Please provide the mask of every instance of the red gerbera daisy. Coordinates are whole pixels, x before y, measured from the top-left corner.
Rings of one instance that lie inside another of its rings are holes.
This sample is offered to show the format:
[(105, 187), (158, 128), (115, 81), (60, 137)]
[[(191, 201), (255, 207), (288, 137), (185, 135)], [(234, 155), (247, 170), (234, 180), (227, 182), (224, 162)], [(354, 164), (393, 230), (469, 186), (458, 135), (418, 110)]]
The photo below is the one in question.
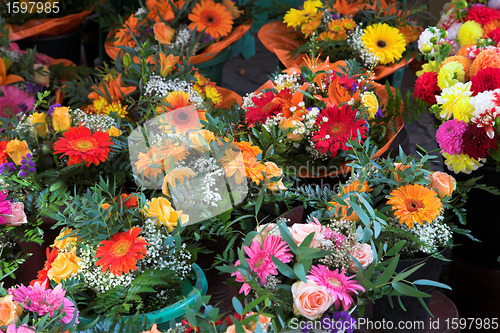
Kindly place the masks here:
[(346, 144), (349, 140), (356, 140), (358, 135), (358, 129), (363, 140), (366, 136), (365, 135), (367, 129), (364, 127), (365, 121), (360, 119), (356, 119), (357, 110), (354, 110), (349, 106), (344, 105), (339, 108), (337, 106), (329, 107), (318, 115), (315, 126), (319, 128), (312, 138), (312, 140), (316, 142), (316, 148), (324, 153), (329, 150), (333, 158), (336, 156), (339, 149), (344, 150), (351, 150)]
[(127, 231), (114, 234), (109, 241), (101, 241), (95, 255), (96, 258), (100, 258), (96, 263), (97, 266), (102, 266), (103, 272), (106, 272), (109, 267), (111, 273), (116, 276), (121, 276), (123, 271), (126, 275), (130, 271), (136, 270), (136, 263), (138, 259), (143, 259), (147, 251), (145, 247), (149, 245), (143, 237), (137, 237), (142, 229), (141, 228), (133, 227)]
[(7, 155), (6, 150), (6, 149), (8, 142), (9, 141), (0, 141), (0, 165), (7, 162), (8, 153)]
[(63, 138), (60, 138), (54, 145), (54, 151), (55, 153), (69, 156), (68, 166), (69, 165), (77, 164), (85, 161), (87, 167), (93, 164), (97, 165), (106, 160), (110, 151), (109, 146), (113, 144), (110, 137), (106, 132), (98, 131), (92, 134), (89, 128), (83, 127), (71, 127), (68, 131), (63, 134)]
[(489, 138), (484, 128), (481, 128), (476, 125), (471, 123), (467, 128), (462, 137), (463, 141), (463, 152), (469, 156), (475, 159), (484, 158), (491, 153), (488, 152), (489, 149), (497, 149), (497, 143), (496, 139)]
[(419, 77), (417, 79), (415, 83), (414, 94), (414, 98), (418, 98), (430, 104), (437, 104), (435, 95), (439, 93), (440, 89), (437, 83), (437, 73), (433, 72), (425, 72)]
[(471, 88), (474, 96), (482, 92), (489, 90), (494, 90), (500, 87), (500, 68), (492, 68), (488, 67), (481, 70), (475, 75), (471, 77), (471, 83), (472, 81)]
[[(47, 275), (48, 272), (51, 268), (52, 263), (54, 262), (58, 255), (59, 251), (57, 247), (55, 247), (51, 250), (47, 247), (46, 252), (47, 259), (42, 270), (38, 271), (37, 278), (37, 279), (31, 281), (29, 284), (33, 286), (35, 282), (40, 282), (41, 285), (44, 282), (49, 280), (48, 276)], [(49, 283), (47, 283), (47, 287), (50, 287)]]
[(499, 17), (499, 12), (496, 10), (492, 8), (484, 6), (473, 6), (468, 9), (467, 14), (465, 21), (475, 21), (483, 25), (484, 25), (490, 22), (491, 20), (500, 18)]
[(249, 124), (253, 124), (259, 122), (265, 122), (269, 118), (276, 115), (282, 111), (282, 107), (280, 103), (275, 103), (274, 100), (276, 96), (272, 91), (268, 91), (264, 93), (259, 97), (252, 97), (252, 102), (257, 106), (253, 107), (248, 107), (245, 116), (246, 119)]

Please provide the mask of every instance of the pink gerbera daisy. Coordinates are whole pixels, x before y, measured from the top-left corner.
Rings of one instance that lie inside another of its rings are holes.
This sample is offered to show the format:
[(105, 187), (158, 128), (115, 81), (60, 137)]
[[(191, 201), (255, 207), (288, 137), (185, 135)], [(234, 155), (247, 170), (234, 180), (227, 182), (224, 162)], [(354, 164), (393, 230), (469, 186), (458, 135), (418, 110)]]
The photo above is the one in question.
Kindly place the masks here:
[(10, 200), (7, 200), (7, 195), (0, 192), (0, 225), (6, 223), (6, 221), (2, 214), (9, 215), (13, 214), (12, 213)]
[(440, 126), (436, 132), (436, 140), (443, 152), (452, 155), (463, 153), (462, 152), (463, 133), (467, 130), (468, 124), (462, 121), (456, 119), (452, 119), (447, 121)]
[[(280, 236), (269, 236), (271, 235), (265, 237), (264, 241), (262, 245), (255, 238), (250, 247), (245, 246), (245, 251), (249, 257), (248, 261), (251, 271), (256, 273), (260, 281), (260, 285), (264, 285), (267, 281), (267, 276), (271, 274), (276, 276), (278, 273), (276, 266), (273, 262), (271, 256), (275, 257), (284, 263), (290, 262), (293, 256), (289, 251), (289, 247)], [(251, 288), (246, 282), (247, 280), (237, 271), (231, 275), (236, 277), (236, 281), (240, 282), (244, 282), (244, 284), (240, 290), (240, 293), (245, 292), (246, 296)], [(235, 266), (239, 266), (240, 262), (239, 259), (235, 264)]]
[[(66, 324), (72, 322), (75, 311), (76, 311), (74, 303), (64, 296), (66, 292), (63, 288), (61, 284), (57, 285), (54, 289), (46, 289), (46, 285), (48, 281), (41, 282), (36, 281), (33, 286), (29, 285), (27, 287), (23, 285), (19, 285), (15, 288), (9, 288), (8, 293), (13, 296), (13, 300), (20, 304), (25, 309), (29, 311), (36, 312), (39, 316), (43, 316), (47, 314), (52, 317), (57, 309), (63, 307), (62, 311), (65, 315), (61, 322)], [(79, 324), (78, 317), (75, 322)]]
[(33, 108), (35, 101), (36, 100), (25, 91), (19, 89), (14, 86), (9, 85), (5, 85), (0, 87), (4, 95), (4, 96), (0, 98), (0, 117), (10, 118), (11, 116)]
[(351, 280), (355, 276), (345, 276), (345, 270), (339, 273), (338, 269), (331, 271), (327, 266), (321, 265), (316, 266), (318, 267), (312, 266), (310, 271), (311, 275), (307, 275), (307, 279), (315, 281), (318, 285), (326, 287), (328, 292), (333, 296), (335, 300), (334, 304), (336, 309), (338, 309), (342, 303), (344, 311), (348, 311), (354, 301), (351, 295), (354, 294), (358, 294), (358, 290), (364, 291), (365, 290), (362, 286), (358, 284), (356, 280)]

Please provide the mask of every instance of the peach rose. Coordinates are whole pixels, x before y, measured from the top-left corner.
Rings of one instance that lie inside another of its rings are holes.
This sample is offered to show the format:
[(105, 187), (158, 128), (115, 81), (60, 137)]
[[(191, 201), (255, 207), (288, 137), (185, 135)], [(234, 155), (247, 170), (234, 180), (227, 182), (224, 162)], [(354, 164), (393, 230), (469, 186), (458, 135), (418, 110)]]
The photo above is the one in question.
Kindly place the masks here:
[(452, 176), (440, 171), (432, 172), (430, 187), (436, 190), (440, 198), (442, 199), (447, 196), (451, 196), (453, 192), (456, 188), (456, 180)]
[(27, 223), (27, 219), (24, 210), (24, 204), (20, 202), (15, 202), (11, 204), (11, 209), (12, 213), (10, 215), (4, 214), (0, 214), (5, 219), (5, 223), (8, 225), (15, 226), (22, 224)]
[(169, 26), (162, 22), (156, 22), (154, 26), (153, 31), (154, 29), (155, 39), (162, 44), (169, 45), (171, 42), (175, 33), (175, 30)]
[(52, 115), (52, 125), (55, 131), (60, 132), (64, 132), (68, 131), (71, 126), (71, 118), (69, 114), (69, 108), (67, 107), (56, 107), (58, 108), (54, 108), (54, 111)]
[(36, 70), (41, 67), (42, 69), (42, 73), (35, 72), (33, 79), (35, 83), (39, 84), (43, 86), (48, 87), (50, 78), (49, 75), (49, 69), (47, 65), (38, 64), (33, 64), (33, 68), (36, 72)]
[(56, 258), (47, 273), (47, 277), (52, 280), (56, 281), (58, 284), (63, 279), (70, 277), (76, 273), (80, 270), (79, 262), (81, 261), (79, 257), (76, 256), (76, 247), (69, 252), (59, 252)]
[(281, 177), (283, 173), (282, 169), (280, 168), (273, 162), (268, 161), (264, 163), (265, 167), (264, 171), (266, 174), (264, 181), (265, 179), (267, 189), (272, 190), (270, 191), (275, 191), (282, 190), (280, 191), (287, 190), (287, 189), (283, 184), (281, 179), (276, 182), (272, 182), (271, 179), (277, 177)]
[(24, 157), (31, 153), (25, 140), (22, 141), (15, 139), (8, 141), (5, 151), (9, 156), (17, 165), (21, 165), (21, 162)]
[(307, 280), (307, 283), (300, 281), (293, 284), (291, 289), (293, 298), (294, 313), (299, 314), (311, 320), (314, 320), (321, 317), (334, 303), (334, 299), (324, 286), (320, 286), (315, 282), (311, 280)]
[[(267, 331), (267, 329), (269, 326), (271, 322), (271, 318), (267, 316), (260, 314), (259, 313), (258, 319), (258, 323), (260, 323), (260, 324), (262, 331)], [(258, 324), (253, 322), (252, 320), (252, 323), (250, 323), (254, 325), (249, 325), (249, 327), (252, 331), (253, 333), (256, 329)], [(247, 317), (257, 314), (254, 312), (250, 312), (246, 314), (245, 317)]]
[[(236, 329), (235, 325), (230, 325), (232, 326), (227, 327), (225, 333), (236, 333)], [(254, 332), (249, 330), (245, 327), (244, 327), (245, 333), (252, 333)]]
[(268, 235), (270, 231), (276, 228), (277, 229), (278, 228), (276, 223), (267, 223), (269, 224), (264, 224), (257, 226), (257, 230), (256, 231), (260, 234), (257, 234), (254, 238), (254, 240), (256, 240), (260, 243), (258, 244), (263, 244), (263, 242), (264, 238)]
[(22, 307), (16, 302), (13, 301), (13, 295), (7, 295), (0, 299), (0, 326), (6, 326), (16, 322), (19, 317), (23, 311)]
[(394, 180), (397, 182), (401, 181), (401, 179), (398, 174), (398, 170), (402, 170), (403, 171), (409, 168), (411, 166), (409, 165), (404, 165), (401, 163), (394, 163), (395, 172), (394, 175)]
[[(373, 252), (371, 246), (365, 243), (363, 244), (356, 244), (350, 253), (351, 256), (357, 259), (364, 269), (370, 265), (373, 261)], [(359, 268), (353, 260), (351, 260), (349, 266), (348, 271), (352, 273), (357, 273), (359, 270)]]
[(315, 234), (313, 241), (311, 243), (311, 247), (315, 247), (316, 245), (316, 240), (319, 235), (321, 231), (321, 225), (313, 223), (296, 223), (290, 228), (290, 232), (293, 238), (299, 246), (310, 233), (314, 232)]

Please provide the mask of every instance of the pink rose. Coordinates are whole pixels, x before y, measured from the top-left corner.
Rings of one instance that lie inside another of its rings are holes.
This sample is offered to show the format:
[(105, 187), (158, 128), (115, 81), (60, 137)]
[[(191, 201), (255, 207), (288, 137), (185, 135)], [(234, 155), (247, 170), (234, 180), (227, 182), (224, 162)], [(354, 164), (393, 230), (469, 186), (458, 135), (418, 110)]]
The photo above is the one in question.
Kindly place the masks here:
[(27, 219), (25, 214), (24, 211), (24, 204), (20, 202), (15, 202), (11, 204), (11, 208), (12, 212), (10, 215), (4, 214), (0, 214), (5, 220), (5, 224), (14, 226), (19, 225), (25, 223), (27, 223)]
[[(352, 251), (350, 253), (351, 256), (358, 260), (361, 265), (364, 269), (370, 265), (373, 261), (373, 253), (372, 249), (370, 245), (365, 243), (366, 244), (356, 244)], [(359, 271), (359, 268), (353, 260), (351, 260), (349, 265), (348, 272), (355, 273)]]
[(291, 289), (293, 298), (294, 313), (299, 314), (311, 320), (314, 320), (321, 317), (334, 303), (334, 299), (324, 286), (320, 286), (315, 282), (311, 280), (307, 280), (307, 283), (300, 281), (293, 284)]
[(254, 240), (256, 240), (260, 243), (258, 244), (263, 244), (264, 239), (269, 233), (271, 231), (276, 228), (277, 230), (278, 228), (276, 223), (267, 223), (269, 224), (264, 224), (257, 226), (257, 230), (256, 231), (260, 234), (257, 234), (254, 238)]
[(430, 187), (436, 190), (438, 194), (441, 199), (452, 194), (456, 187), (456, 180), (452, 176), (440, 171), (432, 172)]
[(296, 243), (300, 245), (309, 234), (313, 232), (315, 233), (314, 239), (311, 243), (311, 247), (316, 247), (316, 241), (320, 235), (321, 229), (321, 225), (313, 223), (295, 223), (290, 229), (291, 234)]

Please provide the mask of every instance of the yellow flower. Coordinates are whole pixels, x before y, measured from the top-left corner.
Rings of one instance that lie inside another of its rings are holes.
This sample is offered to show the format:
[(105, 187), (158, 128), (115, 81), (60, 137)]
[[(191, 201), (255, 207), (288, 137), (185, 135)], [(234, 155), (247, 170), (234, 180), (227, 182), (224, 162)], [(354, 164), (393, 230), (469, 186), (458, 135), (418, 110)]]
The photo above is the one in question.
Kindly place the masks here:
[(186, 223), (190, 220), (187, 214), (182, 214), (182, 211), (175, 211), (172, 207), (170, 202), (168, 199), (161, 197), (158, 198), (153, 198), (149, 204), (145, 207), (144, 212), (147, 217), (154, 217), (158, 219), (158, 223), (163, 225), (167, 227), (167, 232), (172, 232), (177, 225), (180, 218), (182, 224)]
[(118, 100), (111, 103), (108, 103), (103, 106), (101, 110), (101, 113), (108, 116), (112, 113), (116, 113), (116, 115), (122, 118), (125, 118), (128, 113), (127, 108), (127, 106), (122, 106), (121, 101)]
[(223, 102), (223, 98), (215, 86), (214, 86), (209, 85), (205, 86), (205, 93), (207, 98), (211, 100), (213, 104), (217, 106)]
[(361, 98), (361, 102), (363, 106), (364, 107), (368, 108), (368, 111), (369, 115), (368, 119), (370, 119), (374, 118), (376, 113), (378, 112), (379, 106), (378, 100), (375, 94), (372, 92), (367, 91), (363, 94)]
[(76, 242), (81, 242), (81, 238), (73, 236), (64, 238), (64, 237), (68, 235), (74, 231), (74, 229), (68, 228), (63, 230), (62, 230), (56, 238), (53, 245), (51, 245), (51, 247), (55, 247), (61, 250), (65, 249), (66, 247), (71, 246), (71, 247), (76, 246)]
[(8, 141), (5, 151), (9, 156), (17, 165), (21, 165), (21, 160), (29, 154), (31, 154), (31, 151), (29, 149), (25, 140), (22, 141), (15, 139)]
[(351, 30), (355, 28), (357, 25), (353, 19), (346, 17), (341, 20), (343, 28), (347, 30)]
[(437, 73), (439, 68), (439, 66), (437, 63), (437, 61), (433, 60), (434, 61), (430, 61), (427, 63), (422, 65), (422, 70), (416, 72), (416, 74), (419, 78), (423, 73), (429, 72), (433, 72)]
[(436, 96), (437, 103), (441, 105), (441, 111), (439, 117), (443, 119), (450, 119), (455, 112), (455, 108), (459, 105), (460, 99), (472, 96), (472, 93), (470, 90), (471, 82), (465, 83), (460, 82), (451, 87), (443, 89), (443, 90), (439, 96)]
[(308, 0), (304, 2), (302, 11), (294, 8), (291, 8), (283, 18), (283, 22), (287, 24), (288, 27), (297, 27), (311, 20), (311, 17), (315, 17), (315, 14), (317, 14), (319, 8), (322, 8), (323, 5), (321, 0)]
[(268, 161), (264, 163), (265, 167), (264, 172), (266, 174), (264, 179), (266, 186), (266, 188), (272, 191), (284, 190), (288, 189), (283, 184), (281, 179), (276, 182), (272, 182), (271, 179), (277, 177), (281, 177), (283, 173), (281, 168), (277, 168), (279, 167), (273, 162)]
[(464, 82), (465, 72), (462, 64), (455, 62), (450, 62), (441, 67), (438, 73), (437, 82), (440, 89), (448, 88), (454, 85), (459, 82)]
[(118, 129), (113, 126), (110, 127), (112, 128), (109, 128), (106, 132), (109, 136), (113, 137), (117, 137), (121, 135), (122, 133), (122, 131)]
[(455, 103), (453, 109), (453, 118), (468, 123), (470, 123), (473, 117), (474, 107), (470, 102), (471, 101), (471, 97), (465, 97), (458, 99)]
[(169, 197), (168, 186), (172, 186), (175, 187), (176, 185), (176, 181), (181, 182), (179, 183), (184, 183), (186, 179), (190, 179), (195, 177), (196, 175), (193, 170), (187, 167), (183, 168), (180, 168), (172, 170), (165, 175), (162, 187), (162, 192)]
[(478, 169), (479, 167), (483, 166), (484, 159), (477, 160), (465, 154), (459, 154), (453, 155), (442, 152), (443, 156), (445, 159), (444, 163), (447, 165), (448, 169), (458, 173), (463, 172), (461, 173), (469, 174), (473, 171)]
[(60, 283), (62, 279), (68, 278), (79, 271), (80, 267), (78, 263), (81, 261), (79, 257), (76, 256), (76, 246), (69, 252), (59, 252), (55, 260), (52, 264), (50, 269), (48, 270), (47, 275), (48, 278), (55, 281), (55, 282)]
[(385, 23), (379, 23), (368, 26), (365, 30), (361, 40), (367, 49), (373, 53), (380, 59), (380, 63), (384, 65), (398, 60), (402, 58), (402, 54), (406, 49), (406, 44), (404, 35), (400, 33), (398, 29), (391, 26)]
[(35, 112), (29, 118), (32, 125), (35, 130), (39, 136), (45, 137), (48, 133), (48, 115), (45, 113), (41, 113)]
[(475, 44), (478, 38), (481, 38), (483, 34), (483, 29), (481, 24), (471, 20), (463, 23), (459, 29), (458, 34), (458, 38), (459, 42), (462, 46), (465, 45)]
[(320, 26), (321, 22), (320, 18), (318, 19), (314, 19), (310, 21), (307, 23), (303, 24), (301, 28), (301, 32), (307, 37), (316, 31), (316, 29)]
[(55, 131), (59, 132), (63, 132), (68, 131), (71, 126), (71, 122), (72, 122), (71, 118), (69, 114), (69, 108), (67, 107), (57, 107), (56, 109), (55, 107), (52, 117), (52, 125)]

